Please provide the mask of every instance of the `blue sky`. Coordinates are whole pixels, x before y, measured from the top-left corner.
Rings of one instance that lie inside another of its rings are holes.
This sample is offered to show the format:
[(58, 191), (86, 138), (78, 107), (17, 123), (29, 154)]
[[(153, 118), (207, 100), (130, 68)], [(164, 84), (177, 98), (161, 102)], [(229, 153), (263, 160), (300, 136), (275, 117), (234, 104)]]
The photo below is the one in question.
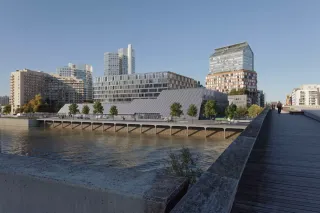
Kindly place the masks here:
[(192, 77), (203, 82), (208, 72), (208, 58), (215, 48), (240, 42), (248, 41), (255, 54), (255, 69), (258, 74), (258, 87), (266, 92), (268, 100), (284, 100), (286, 94), (291, 92), (294, 87), (309, 83), (320, 83), (320, 23), (320, 0), (270, 0), (266, 1), (254, 0), (197, 0), (126, 0), (120, 1), (98, 0), (0, 0), (0, 95), (9, 94), (9, 80), (10, 72), (24, 68), (40, 70), (47, 72), (55, 72), (56, 67), (65, 66), (68, 62), (77, 63), (85, 63), (93, 65), (95, 77), (103, 74), (103, 52), (114, 51), (131, 43), (136, 51), (136, 72), (147, 72), (168, 70)]

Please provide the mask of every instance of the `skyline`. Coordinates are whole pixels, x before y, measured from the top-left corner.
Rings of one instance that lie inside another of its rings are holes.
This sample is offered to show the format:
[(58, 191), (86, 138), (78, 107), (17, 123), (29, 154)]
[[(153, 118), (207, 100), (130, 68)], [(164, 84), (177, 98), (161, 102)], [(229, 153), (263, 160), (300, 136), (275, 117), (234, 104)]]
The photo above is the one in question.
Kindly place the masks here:
[(0, 96), (9, 94), (9, 81), (10, 73), (18, 69), (26, 68), (50, 73), (55, 72), (57, 68), (70, 62), (76, 64), (89, 64), (93, 66), (93, 77), (103, 76), (104, 58), (104, 52), (110, 52), (131, 43), (136, 51), (136, 73), (164, 71), (170, 71), (193, 78), (204, 85), (205, 78), (209, 71), (209, 57), (217, 48), (245, 41), (249, 43), (255, 55), (255, 70), (258, 74), (258, 88), (266, 93), (267, 101), (278, 100), (284, 101), (287, 94), (291, 93), (292, 89), (304, 84), (316, 84), (320, 76), (316, 60), (320, 55), (319, 51), (320, 43), (316, 40), (320, 35), (320, 30), (316, 28), (320, 16), (316, 11), (320, 3), (315, 0), (308, 0), (309, 4), (287, 0), (263, 2), (258, 3), (252, 0), (242, 2), (232, 1), (220, 2), (205, 1), (201, 4), (192, 1), (160, 2), (138, 1), (122, 4), (118, 2), (108, 3), (104, 2), (70, 1), (66, 4), (60, 0), (52, 2), (44, 2), (37, 0), (26, 2), (18, 0), (14, 1), (0, 1), (0, 26), (4, 33), (0, 35), (0, 60), (2, 67), (0, 74)]

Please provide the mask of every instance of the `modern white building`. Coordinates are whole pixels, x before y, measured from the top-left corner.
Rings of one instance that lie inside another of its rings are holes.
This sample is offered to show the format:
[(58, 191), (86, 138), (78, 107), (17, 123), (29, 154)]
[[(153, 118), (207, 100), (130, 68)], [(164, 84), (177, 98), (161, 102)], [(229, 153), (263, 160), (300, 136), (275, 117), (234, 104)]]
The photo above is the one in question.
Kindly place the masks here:
[(303, 85), (299, 88), (295, 88), (292, 92), (292, 105), (295, 106), (316, 106), (320, 105), (320, 85), (318, 84), (305, 84), (307, 85)]
[(108, 103), (112, 102), (117, 103), (125, 102), (129, 102), (135, 99), (155, 99), (163, 90), (180, 89), (192, 88), (196, 88), (198, 84), (197, 81), (191, 78), (167, 71), (162, 72), (142, 73), (133, 74), (116, 75), (100, 77), (96, 78), (94, 82), (94, 100)]
[(113, 52), (108, 52), (104, 53), (104, 75), (106, 76), (115, 75), (119, 75), (134, 74), (135, 72), (135, 52), (130, 43), (127, 48), (120, 48), (117, 53)]
[(88, 101), (92, 101), (93, 99), (93, 84), (92, 75), (93, 69), (91, 65), (86, 64), (82, 64), (76, 65), (77, 64), (68, 63), (68, 65), (64, 67), (58, 68), (57, 67), (57, 72), (59, 76), (64, 77), (71, 77), (75, 78), (84, 82), (84, 100)]

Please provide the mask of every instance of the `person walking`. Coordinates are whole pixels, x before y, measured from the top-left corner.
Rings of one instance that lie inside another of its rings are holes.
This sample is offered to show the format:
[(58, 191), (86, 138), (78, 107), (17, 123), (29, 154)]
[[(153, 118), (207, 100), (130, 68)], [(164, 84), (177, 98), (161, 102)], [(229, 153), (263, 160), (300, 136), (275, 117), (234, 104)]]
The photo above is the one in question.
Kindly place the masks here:
[(282, 105), (280, 101), (279, 101), (277, 105), (278, 110), (278, 114), (280, 114), (282, 109)]

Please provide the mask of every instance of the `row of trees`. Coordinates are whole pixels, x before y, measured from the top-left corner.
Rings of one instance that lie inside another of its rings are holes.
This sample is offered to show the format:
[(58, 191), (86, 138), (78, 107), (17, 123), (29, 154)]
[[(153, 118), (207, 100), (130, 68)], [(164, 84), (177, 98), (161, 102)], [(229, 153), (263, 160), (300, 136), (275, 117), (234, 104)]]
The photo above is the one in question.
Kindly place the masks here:
[(225, 111), (225, 114), (228, 119), (233, 119), (236, 117), (241, 118), (249, 116), (249, 117), (253, 118), (260, 114), (263, 110), (263, 108), (255, 104), (251, 105), (249, 108), (245, 107), (238, 107), (234, 104), (232, 104), (228, 106)]
[[(96, 101), (98, 102), (94, 102), (93, 109), (93, 114), (103, 114), (104, 109), (101, 103), (102, 102)], [(81, 112), (79, 110), (77, 104), (74, 103), (69, 105), (69, 113), (73, 115), (74, 115)], [(116, 106), (111, 106), (110, 111), (109, 109), (109, 114), (113, 116), (119, 115), (118, 114), (118, 110)], [(86, 115), (90, 113), (90, 107), (88, 105), (84, 105), (82, 109), (81, 113)]]
[[(217, 115), (217, 108), (216, 101), (212, 100), (209, 100), (205, 103), (204, 108), (204, 114), (206, 118), (210, 118)], [(170, 115), (174, 117), (179, 117), (184, 114), (182, 109), (182, 105), (180, 103), (176, 102), (170, 106)], [(198, 108), (193, 104), (191, 104), (188, 109), (187, 111), (187, 115), (193, 118), (194, 117), (196, 117), (196, 116), (198, 112)], [(192, 123), (193, 121), (193, 119), (192, 118)]]
[(232, 89), (229, 93), (229, 95), (242, 95), (250, 93), (249, 92), (247, 89), (243, 88), (237, 90), (236, 89)]

